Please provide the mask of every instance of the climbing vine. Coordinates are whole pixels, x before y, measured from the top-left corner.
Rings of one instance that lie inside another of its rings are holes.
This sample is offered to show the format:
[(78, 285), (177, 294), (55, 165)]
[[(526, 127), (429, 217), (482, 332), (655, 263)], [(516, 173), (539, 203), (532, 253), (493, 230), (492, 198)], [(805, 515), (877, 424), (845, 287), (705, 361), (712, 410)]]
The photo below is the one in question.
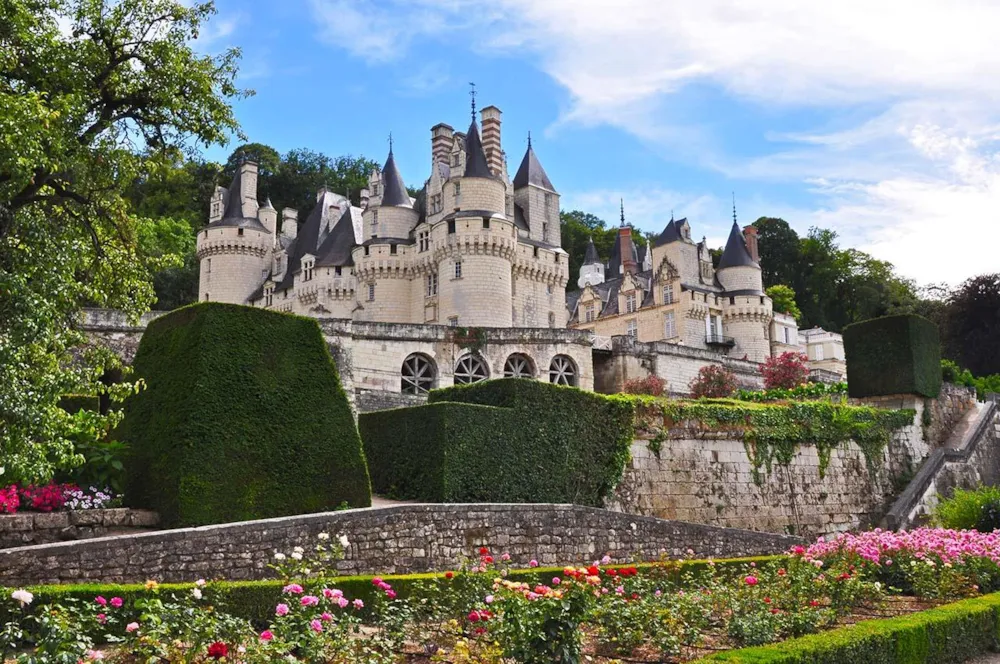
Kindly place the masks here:
[(650, 400), (643, 401), (644, 409), (648, 414), (650, 407), (658, 408), (662, 421), (662, 431), (675, 427), (696, 425), (704, 431), (726, 432), (742, 439), (753, 470), (754, 481), (759, 485), (763, 481), (762, 468), (769, 474), (774, 463), (788, 466), (800, 444), (812, 445), (818, 450), (820, 477), (824, 476), (833, 450), (851, 439), (861, 448), (870, 472), (874, 473), (881, 464), (884, 451), (895, 431), (912, 423), (916, 412), (912, 410), (885, 410), (864, 406), (852, 406), (824, 401), (808, 401), (777, 404), (751, 403), (728, 399), (704, 399), (696, 401)]
[(460, 348), (464, 350), (468, 350), (471, 354), (480, 354), (482, 350), (486, 347), (487, 339), (486, 329), (480, 328), (457, 327), (452, 329), (452, 342)]

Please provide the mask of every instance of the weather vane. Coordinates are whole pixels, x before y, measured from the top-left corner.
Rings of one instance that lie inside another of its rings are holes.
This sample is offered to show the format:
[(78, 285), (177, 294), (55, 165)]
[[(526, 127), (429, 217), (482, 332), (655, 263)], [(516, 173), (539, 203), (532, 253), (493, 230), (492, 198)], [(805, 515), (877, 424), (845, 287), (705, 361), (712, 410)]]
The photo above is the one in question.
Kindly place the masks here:
[(737, 222), (737, 218), (735, 200), (735, 194), (736, 193), (732, 192), (733, 204), (733, 220), (735, 225)]
[(390, 130), (388, 137), (389, 151), (391, 153), (392, 153), (393, 147), (393, 143), (392, 134)]
[(476, 118), (476, 85), (473, 81), (469, 83), (470, 86), (471, 108), (472, 121), (475, 122)]

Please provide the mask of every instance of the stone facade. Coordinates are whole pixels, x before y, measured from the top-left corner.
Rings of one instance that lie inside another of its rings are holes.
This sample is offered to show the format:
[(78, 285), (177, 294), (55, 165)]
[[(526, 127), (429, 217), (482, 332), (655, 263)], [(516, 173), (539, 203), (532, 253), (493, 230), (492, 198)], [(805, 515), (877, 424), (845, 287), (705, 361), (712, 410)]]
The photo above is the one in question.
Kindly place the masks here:
[(347, 535), (350, 544), (339, 567), (344, 574), (402, 573), (452, 569), (481, 545), (510, 554), (514, 565), (525, 566), (532, 558), (544, 565), (587, 563), (606, 554), (619, 561), (656, 558), (661, 554), (680, 558), (689, 547), (699, 557), (726, 557), (779, 553), (802, 541), (793, 537), (669, 521), (572, 505), (457, 504), (453, 505), (407, 505), (353, 510), (28, 547), (0, 550), (0, 587), (45, 583), (174, 581), (179, 582), (207, 579), (258, 579), (273, 576), (266, 566), (276, 551), (289, 552), (293, 546), (309, 546), (320, 532)]
[(0, 514), (0, 548), (9, 548), (56, 542), (102, 537), (111, 533), (120, 534), (132, 531), (137, 532), (155, 527), (159, 521), (158, 515), (150, 511), (122, 508), (43, 513), (22, 512), (15, 514)]

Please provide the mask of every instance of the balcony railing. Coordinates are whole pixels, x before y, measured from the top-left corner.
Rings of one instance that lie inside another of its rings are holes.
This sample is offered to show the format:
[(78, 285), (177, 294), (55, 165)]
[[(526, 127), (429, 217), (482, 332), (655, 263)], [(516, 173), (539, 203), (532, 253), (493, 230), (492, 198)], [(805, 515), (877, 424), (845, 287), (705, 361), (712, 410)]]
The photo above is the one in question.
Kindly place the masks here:
[(720, 346), (730, 348), (735, 347), (735, 340), (734, 338), (717, 334), (708, 334), (705, 341), (706, 345), (713, 346)]

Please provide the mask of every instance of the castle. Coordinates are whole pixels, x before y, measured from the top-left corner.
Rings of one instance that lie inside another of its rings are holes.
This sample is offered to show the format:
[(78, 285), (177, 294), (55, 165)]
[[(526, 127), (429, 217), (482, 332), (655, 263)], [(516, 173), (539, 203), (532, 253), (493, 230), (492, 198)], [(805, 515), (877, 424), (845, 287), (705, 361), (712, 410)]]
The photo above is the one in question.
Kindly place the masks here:
[(501, 141), (501, 110), (492, 105), (481, 110), (482, 134), (474, 117), (465, 134), (444, 123), (431, 128), (430, 175), (417, 197), (409, 196), (391, 148), (382, 170), (372, 172), (357, 208), (344, 196), (323, 188), (318, 192), (315, 206), (299, 227), (297, 211), (285, 207), (279, 231), (276, 211), (268, 200), (259, 206), (256, 188), (257, 166), (244, 162), (229, 188), (216, 188), (208, 226), (197, 236), (201, 299), (249, 305), (319, 317), (346, 318), (361, 321), (450, 325), (454, 327), (537, 327), (560, 328), (566, 327), (565, 286), (568, 279), (568, 254), (560, 247), (559, 196), (538, 160), (530, 141), (514, 179), (510, 180)]

